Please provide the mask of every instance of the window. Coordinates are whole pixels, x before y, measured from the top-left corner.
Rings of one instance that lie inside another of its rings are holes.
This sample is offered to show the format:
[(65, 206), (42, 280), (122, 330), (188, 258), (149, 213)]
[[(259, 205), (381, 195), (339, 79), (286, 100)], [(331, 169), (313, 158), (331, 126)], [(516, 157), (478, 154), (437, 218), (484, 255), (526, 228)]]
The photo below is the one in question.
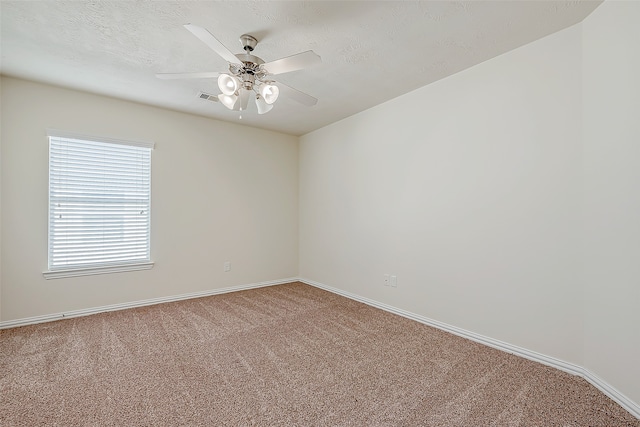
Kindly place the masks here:
[(48, 271), (44, 273), (46, 279), (54, 278), (152, 268), (153, 264), (150, 259), (150, 202), (151, 152), (154, 144), (70, 135), (59, 131), (49, 131), (49, 223), (48, 246)]

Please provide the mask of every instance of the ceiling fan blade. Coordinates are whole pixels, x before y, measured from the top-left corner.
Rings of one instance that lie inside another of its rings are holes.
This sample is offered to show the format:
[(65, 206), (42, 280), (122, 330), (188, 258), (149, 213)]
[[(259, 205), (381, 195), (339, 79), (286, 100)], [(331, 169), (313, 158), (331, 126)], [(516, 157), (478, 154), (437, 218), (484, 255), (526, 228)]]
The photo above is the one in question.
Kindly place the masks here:
[(193, 73), (160, 73), (156, 74), (157, 78), (166, 80), (173, 79), (199, 79), (212, 78), (216, 78), (221, 74), (218, 72), (195, 72)]
[(281, 74), (305, 68), (321, 63), (321, 57), (311, 50), (263, 64), (262, 67), (270, 74), (276, 75), (277, 74)]
[(191, 24), (185, 24), (184, 27), (188, 30), (229, 63), (240, 63), (239, 59), (232, 53), (219, 41), (207, 30), (201, 27)]
[(313, 106), (317, 104), (318, 100), (315, 98), (309, 95), (291, 87), (280, 82), (275, 82), (275, 84), (279, 89), (281, 94), (294, 100), (306, 106)]

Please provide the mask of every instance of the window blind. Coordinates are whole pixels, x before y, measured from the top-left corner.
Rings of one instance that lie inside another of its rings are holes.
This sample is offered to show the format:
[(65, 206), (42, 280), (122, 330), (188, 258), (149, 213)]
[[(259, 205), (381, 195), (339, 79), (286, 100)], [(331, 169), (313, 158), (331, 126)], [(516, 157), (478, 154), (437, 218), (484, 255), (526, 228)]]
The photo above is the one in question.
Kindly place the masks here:
[(150, 206), (151, 144), (101, 141), (49, 135), (49, 270), (98, 267), (150, 261)]

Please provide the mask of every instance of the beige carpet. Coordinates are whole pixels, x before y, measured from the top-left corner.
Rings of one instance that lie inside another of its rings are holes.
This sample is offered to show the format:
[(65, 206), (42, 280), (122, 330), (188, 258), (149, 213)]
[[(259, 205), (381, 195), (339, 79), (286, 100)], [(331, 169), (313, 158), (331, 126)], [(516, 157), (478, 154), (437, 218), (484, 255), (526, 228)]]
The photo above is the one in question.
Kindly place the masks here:
[(0, 426), (243, 426), (247, 425), (278, 426), (640, 426), (636, 419), (582, 379), (300, 283), (296, 283), (109, 313), (0, 331)]

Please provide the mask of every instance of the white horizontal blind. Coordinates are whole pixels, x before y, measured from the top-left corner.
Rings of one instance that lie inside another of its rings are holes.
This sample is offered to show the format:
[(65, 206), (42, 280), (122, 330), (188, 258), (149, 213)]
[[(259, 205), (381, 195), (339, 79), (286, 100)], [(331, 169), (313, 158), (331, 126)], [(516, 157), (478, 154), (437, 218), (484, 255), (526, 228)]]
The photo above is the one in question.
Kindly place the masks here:
[(125, 143), (103, 142), (49, 135), (49, 270), (98, 267), (150, 261), (150, 204), (151, 146), (129, 145)]

